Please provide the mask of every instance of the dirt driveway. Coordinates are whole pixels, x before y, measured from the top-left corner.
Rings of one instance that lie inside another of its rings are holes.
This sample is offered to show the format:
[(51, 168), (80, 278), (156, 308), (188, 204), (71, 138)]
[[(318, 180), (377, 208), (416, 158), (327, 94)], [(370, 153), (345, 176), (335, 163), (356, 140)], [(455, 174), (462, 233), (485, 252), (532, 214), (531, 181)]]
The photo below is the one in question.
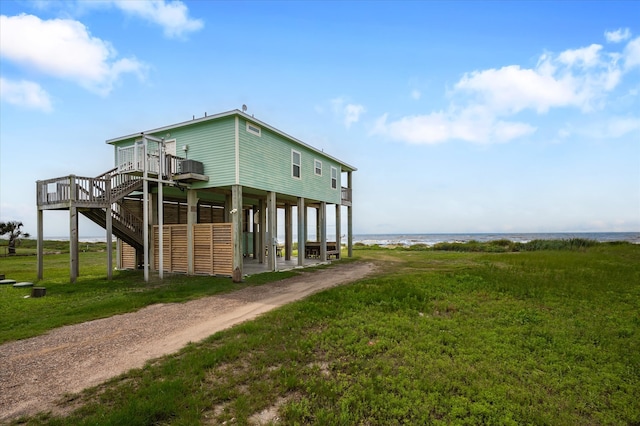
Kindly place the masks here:
[(219, 331), (255, 317), (270, 310), (327, 288), (357, 280), (371, 273), (374, 267), (366, 263), (351, 263), (311, 272), (303, 272), (298, 276), (256, 287), (245, 288), (229, 294), (213, 296), (178, 304), (156, 304), (135, 312), (56, 329), (45, 335), (0, 345), (0, 422), (6, 422), (22, 415), (29, 415), (44, 411), (56, 411), (56, 403), (64, 394), (78, 392), (132, 369), (142, 367), (146, 361), (177, 351), (188, 343), (199, 341)]

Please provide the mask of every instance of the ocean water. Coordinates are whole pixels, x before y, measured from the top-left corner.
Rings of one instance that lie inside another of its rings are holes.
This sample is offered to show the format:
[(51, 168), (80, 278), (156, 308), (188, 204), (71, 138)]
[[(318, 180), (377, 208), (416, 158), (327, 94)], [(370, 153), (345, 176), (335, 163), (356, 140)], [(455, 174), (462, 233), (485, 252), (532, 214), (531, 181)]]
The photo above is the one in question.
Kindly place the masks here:
[(556, 240), (578, 238), (594, 240), (602, 242), (625, 241), (640, 245), (640, 232), (599, 232), (595, 233), (583, 232), (575, 233), (467, 233), (435, 234), (370, 234), (354, 235), (353, 239), (354, 243), (361, 243), (367, 245), (372, 245), (377, 244), (381, 246), (398, 245), (407, 245), (423, 244), (430, 246), (443, 242), (467, 242), (472, 240), (483, 242), (504, 239), (516, 242), (526, 242), (537, 239)]
[[(353, 242), (368, 245), (376, 244), (382, 246), (423, 244), (430, 246), (442, 242), (467, 242), (473, 240), (483, 242), (502, 239), (518, 242), (526, 242), (537, 239), (544, 239), (549, 240), (578, 238), (595, 240), (602, 242), (625, 241), (640, 245), (640, 232), (574, 232), (570, 233), (444, 233), (422, 234), (354, 234)], [(78, 242), (103, 242), (107, 240), (103, 235), (93, 237), (80, 237)], [(45, 239), (68, 241), (68, 237), (49, 237)], [(335, 241), (335, 235), (327, 235), (328, 241)], [(284, 235), (278, 235), (279, 243), (284, 243)], [(309, 235), (309, 240), (315, 240), (315, 235)], [(346, 243), (346, 237), (342, 236), (342, 242)], [(297, 238), (294, 234), (294, 243)]]

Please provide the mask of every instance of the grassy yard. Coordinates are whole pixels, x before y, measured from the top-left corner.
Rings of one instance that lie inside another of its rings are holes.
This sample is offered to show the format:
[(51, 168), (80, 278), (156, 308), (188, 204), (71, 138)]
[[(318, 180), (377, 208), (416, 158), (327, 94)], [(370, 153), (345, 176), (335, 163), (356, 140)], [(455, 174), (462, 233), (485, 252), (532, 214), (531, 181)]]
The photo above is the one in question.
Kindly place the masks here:
[[(256, 320), (216, 334), (202, 343), (190, 345), (176, 355), (165, 357), (79, 395), (69, 397), (68, 404), (78, 409), (65, 419), (46, 415), (24, 420), (27, 424), (133, 424), (251, 424), (257, 413), (277, 412), (281, 424), (514, 424), (640, 424), (640, 246), (599, 244), (575, 249), (496, 253), (387, 249), (356, 250), (357, 258), (379, 264), (378, 275), (353, 284), (329, 290), (269, 313)], [(93, 277), (74, 285), (66, 297), (88, 298), (102, 294), (127, 293), (113, 304), (126, 304), (142, 286), (133, 276), (119, 275), (113, 284)], [(198, 279), (179, 277), (173, 285), (204, 294)], [(82, 286), (95, 287), (82, 297), (77, 293)], [(156, 290), (148, 289), (146, 299), (153, 299)], [(40, 316), (39, 310), (33, 310), (29, 316)], [(158, 294), (169, 292), (161, 285)]]
[(30, 288), (17, 289), (9, 285), (0, 286), (0, 343), (36, 336), (57, 327), (134, 311), (155, 303), (183, 302), (201, 297), (239, 289), (245, 286), (255, 285), (292, 276), (294, 272), (265, 273), (251, 277), (241, 284), (234, 284), (229, 278), (202, 276), (185, 278), (181, 275), (169, 275), (163, 280), (153, 279), (148, 283), (144, 282), (142, 271), (115, 271), (111, 281), (107, 280), (106, 261), (107, 256), (102, 242), (102, 251), (98, 251), (100, 244), (87, 245), (87, 250), (79, 254), (80, 276), (75, 284), (69, 284), (69, 253), (45, 255), (44, 279), (37, 283), (37, 258), (32, 255), (0, 257), (0, 273), (18, 281), (30, 281), (46, 287), (47, 295), (43, 298), (24, 298), (32, 292)]

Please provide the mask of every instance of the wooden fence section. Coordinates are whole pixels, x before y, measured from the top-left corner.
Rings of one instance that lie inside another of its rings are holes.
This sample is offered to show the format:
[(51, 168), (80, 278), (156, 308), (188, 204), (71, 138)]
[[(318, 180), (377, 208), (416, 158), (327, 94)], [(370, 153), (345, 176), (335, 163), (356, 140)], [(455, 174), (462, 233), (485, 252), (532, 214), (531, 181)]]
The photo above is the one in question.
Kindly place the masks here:
[(222, 275), (232, 275), (233, 267), (233, 248), (232, 227), (232, 223), (218, 223), (216, 224), (198, 224), (194, 226), (194, 273), (199, 274)]
[(128, 244), (120, 240), (121, 247), (120, 245), (120, 264), (122, 269), (137, 269), (136, 258), (136, 252), (135, 248)]
[[(194, 241), (193, 245), (194, 261), (194, 273), (212, 275), (232, 275), (233, 269), (233, 236), (231, 223), (219, 223), (215, 224), (194, 224)], [(188, 273), (187, 244), (187, 225), (177, 225), (164, 225), (163, 242), (163, 271), (184, 273)], [(121, 251), (121, 265), (125, 268), (135, 268), (135, 249), (123, 243)], [(153, 226), (153, 252), (154, 256), (153, 265), (155, 270), (159, 270), (159, 256), (158, 243), (159, 239), (158, 226)]]
[[(164, 225), (163, 230), (163, 270), (169, 272), (175, 272), (188, 273), (187, 246), (187, 225)], [(159, 270), (159, 241), (158, 226), (153, 226), (154, 255), (154, 270)]]

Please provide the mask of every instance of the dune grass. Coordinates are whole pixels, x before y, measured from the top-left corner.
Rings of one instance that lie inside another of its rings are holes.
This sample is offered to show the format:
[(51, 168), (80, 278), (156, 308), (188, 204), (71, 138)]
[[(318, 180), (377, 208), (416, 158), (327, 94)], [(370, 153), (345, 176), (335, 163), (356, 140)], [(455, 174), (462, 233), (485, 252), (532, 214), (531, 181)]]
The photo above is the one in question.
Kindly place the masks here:
[(579, 250), (508, 253), (471, 253), (370, 249), (355, 252), (359, 260), (375, 262), (379, 266), (377, 275), (350, 285), (328, 290), (271, 312), (258, 319), (218, 333), (171, 356), (164, 357), (98, 387), (70, 397), (65, 403), (77, 410), (63, 419), (46, 414), (22, 420), (28, 424), (134, 424), (252, 424), (259, 413), (277, 413), (280, 424), (576, 424), (640, 424), (640, 246), (599, 244)]

